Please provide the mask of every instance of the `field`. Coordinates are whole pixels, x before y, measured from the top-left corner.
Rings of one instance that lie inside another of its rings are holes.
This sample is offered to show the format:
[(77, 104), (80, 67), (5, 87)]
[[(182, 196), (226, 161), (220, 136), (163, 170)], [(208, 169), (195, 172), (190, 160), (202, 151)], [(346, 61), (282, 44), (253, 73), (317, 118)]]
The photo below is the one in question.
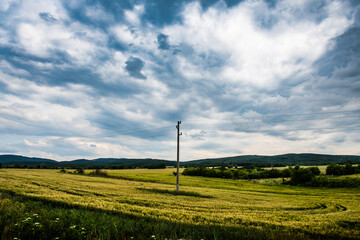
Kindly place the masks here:
[[(12, 239), (17, 236), (14, 230), (30, 214), (42, 215), (43, 222), (38, 224), (46, 225), (44, 218), (49, 222), (54, 221), (61, 214), (66, 215), (71, 220), (84, 227), (83, 238), (114, 239), (114, 231), (119, 234), (118, 239), (163, 239), (167, 238), (206, 239), (286, 239), (294, 238), (309, 239), (360, 239), (360, 188), (331, 189), (327, 188), (310, 188), (282, 185), (280, 180), (275, 179), (254, 181), (206, 178), (202, 177), (180, 176), (180, 193), (174, 192), (176, 179), (173, 173), (174, 169), (151, 170), (143, 169), (121, 170), (106, 170), (111, 175), (125, 178), (121, 179), (62, 173), (58, 170), (34, 169), (0, 169), (0, 210), (4, 216), (10, 207), (22, 209), (18, 219), (14, 217), (13, 222), (2, 218), (0, 222), (3, 239)], [(77, 210), (80, 220), (73, 216)], [(70, 222), (62, 225), (75, 226)], [(96, 224), (103, 226), (96, 229)], [(104, 229), (106, 224), (108, 230)]]
[[(322, 174), (326, 174), (326, 171), (327, 165), (321, 165), (317, 166), (319, 169), (321, 173)], [(288, 166), (284, 167), (272, 167), (276, 169), (282, 170), (288, 168)], [(312, 167), (314, 166), (301, 166), (299, 167), (304, 168)], [(269, 169), (273, 169), (270, 167), (266, 167), (268, 168), (263, 168), (269, 170)]]

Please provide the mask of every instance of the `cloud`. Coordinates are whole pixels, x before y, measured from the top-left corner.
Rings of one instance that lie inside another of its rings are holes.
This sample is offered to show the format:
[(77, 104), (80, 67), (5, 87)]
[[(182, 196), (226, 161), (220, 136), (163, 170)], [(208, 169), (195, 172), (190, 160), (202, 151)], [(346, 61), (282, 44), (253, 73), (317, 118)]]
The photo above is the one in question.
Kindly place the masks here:
[(139, 25), (141, 22), (141, 16), (144, 12), (144, 5), (135, 5), (132, 11), (128, 10), (125, 10), (124, 12), (125, 18), (130, 24), (135, 25)]
[(158, 47), (160, 49), (166, 50), (170, 48), (170, 45), (168, 40), (168, 36), (163, 34), (159, 34), (157, 37)]
[(40, 15), (39, 16), (44, 20), (48, 22), (55, 22), (58, 20), (55, 18), (50, 14), (46, 12), (42, 12), (38, 14)]
[(88, 6), (86, 7), (85, 11), (85, 15), (90, 19), (95, 22), (113, 22), (113, 16), (107, 13), (105, 9), (99, 4), (94, 4), (96, 5)]
[[(183, 14), (183, 24), (167, 27), (164, 32), (178, 43), (186, 43), (194, 47), (199, 54), (208, 54), (212, 52), (220, 55), (229, 55), (221, 70), (216, 73), (216, 78), (237, 85), (248, 85), (260, 88), (276, 89), (282, 81), (291, 78), (294, 74), (311, 71), (311, 66), (325, 51), (329, 40), (343, 32), (345, 27), (351, 25), (351, 20), (340, 13), (345, 9), (338, 3), (334, 5), (340, 10), (334, 10), (335, 6), (328, 9), (326, 18), (319, 22), (315, 22), (302, 18), (300, 19), (288, 14), (288, 11), (280, 12), (286, 7), (292, 8), (305, 6), (292, 5), (288, 1), (274, 9), (269, 9), (267, 5), (261, 1), (243, 3), (230, 9), (225, 9), (222, 5), (211, 7), (204, 12), (197, 2), (187, 5)], [(274, 12), (281, 13), (276, 15), (277, 20), (271, 30), (256, 25), (257, 12)], [(191, 65), (200, 65), (192, 61)], [(202, 67), (207, 67), (205, 61)]]
[(126, 64), (125, 70), (129, 73), (129, 75), (135, 78), (143, 79), (147, 79), (146, 78), (141, 72), (145, 64), (140, 58), (135, 57), (131, 57), (125, 62)]
[[(163, 1), (136, 3), (125, 1), (110, 2), (102, 1), (47, 1), (34, 5), (30, 0), (18, 1), (2, 1), (0, 7), (0, 132), (8, 137), (0, 139), (0, 148), (40, 156), (51, 155), (63, 159), (78, 156), (109, 156), (160, 157), (174, 159), (174, 122), (183, 120), (183, 159), (189, 159), (237, 154), (269, 154), (292, 152), (357, 153), (359, 140), (349, 127), (357, 126), (356, 109), (360, 109), (359, 100), (359, 25), (359, 4), (353, 1), (293, 1), (289, 0), (277, 1)], [(338, 112), (346, 110), (353, 112), (304, 117), (300, 114)]]

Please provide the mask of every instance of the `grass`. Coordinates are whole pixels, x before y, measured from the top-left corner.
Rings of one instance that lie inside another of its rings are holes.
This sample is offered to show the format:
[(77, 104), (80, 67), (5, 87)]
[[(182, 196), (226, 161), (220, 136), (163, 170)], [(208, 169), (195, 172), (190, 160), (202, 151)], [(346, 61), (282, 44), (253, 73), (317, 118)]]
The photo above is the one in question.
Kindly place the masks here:
[[(51, 229), (47, 222), (57, 218), (70, 220), (63, 224), (65, 233), (73, 224), (87, 230), (83, 238), (120, 239), (128, 239), (132, 237), (140, 239), (150, 239), (152, 235), (160, 239), (170, 238), (207, 239), (288, 239), (292, 238), (311, 239), (360, 239), (360, 198), (359, 189), (338, 189), (297, 187), (279, 184), (277, 180), (257, 181), (218, 179), (200, 177), (180, 176), (180, 194), (175, 192), (176, 177), (172, 173), (174, 169), (160, 169), (107, 170), (108, 174), (125, 178), (125, 179), (99, 177), (62, 173), (57, 170), (33, 169), (0, 169), (0, 192), (11, 193), (2, 197), (2, 201), (11, 206), (17, 206), (23, 210), (13, 210), (21, 213), (11, 221), (2, 213), (0, 217), (0, 231), (7, 234), (3, 239), (18, 237), (14, 235), (15, 224), (26, 219), (26, 214), (38, 214), (44, 220), (40, 222), (44, 228)], [(72, 212), (77, 213), (72, 217), (67, 217)], [(12, 207), (0, 207), (4, 211)], [(109, 221), (100, 221), (101, 216)], [(100, 224), (95, 229), (93, 224)]]
[[(322, 174), (326, 174), (326, 169), (328, 165), (321, 165), (317, 166), (319, 169), (321, 173)], [(282, 170), (288, 168), (288, 166), (284, 167), (272, 167), (276, 169)], [(313, 166), (304, 166), (302, 165), (299, 167), (304, 168), (315, 167)], [(263, 168), (269, 170), (269, 169), (273, 169), (270, 167), (265, 167), (267, 168)], [(294, 167), (293, 165), (292, 167)]]
[(140, 190), (156, 193), (166, 194), (177, 195), (189, 196), (203, 198), (213, 198), (212, 196), (204, 195), (195, 192), (181, 191), (171, 190), (167, 190), (152, 188), (151, 189), (145, 188), (137, 188)]
[[(210, 239), (214, 238), (219, 239), (225, 237), (229, 239), (242, 239), (243, 236), (255, 236), (255, 239), (264, 239), (266, 234), (254, 227), (224, 227), (213, 225), (197, 225), (169, 222), (171, 221), (157, 220), (141, 217), (137, 217), (92, 209), (77, 208), (73, 206), (60, 205), (51, 201), (47, 202), (35, 200), (31, 198), (19, 196), (11, 194), (2, 193), (0, 196), (0, 234), (1, 239), (99, 239), (170, 239), (189, 238), (189, 236), (193, 239)], [(278, 235), (284, 235), (280, 231)], [(296, 236), (303, 236), (301, 233)]]

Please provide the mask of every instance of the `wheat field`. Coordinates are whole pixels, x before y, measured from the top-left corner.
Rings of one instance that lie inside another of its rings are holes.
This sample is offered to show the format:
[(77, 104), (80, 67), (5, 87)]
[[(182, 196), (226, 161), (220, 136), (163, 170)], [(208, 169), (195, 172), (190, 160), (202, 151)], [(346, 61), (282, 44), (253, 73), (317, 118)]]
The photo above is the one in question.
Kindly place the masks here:
[[(61, 173), (57, 170), (39, 169), (0, 169), (0, 191), (26, 197), (44, 202), (63, 204), (68, 207), (81, 207), (85, 209), (108, 212), (112, 214), (119, 214), (158, 221), (186, 224), (193, 226), (214, 226), (234, 229), (239, 228), (255, 229), (261, 232), (266, 232), (266, 237), (276, 239), (299, 235), (305, 238), (325, 238), (360, 239), (360, 189), (343, 189), (311, 188), (283, 185), (277, 179), (262, 181), (215, 179), (202, 177), (180, 176), (180, 194), (174, 192), (176, 178), (173, 174), (174, 169), (149, 170), (145, 169), (117, 170), (106, 170), (109, 175), (125, 178), (122, 179), (99, 177), (66, 173)], [(283, 237), (279, 233), (286, 233)]]

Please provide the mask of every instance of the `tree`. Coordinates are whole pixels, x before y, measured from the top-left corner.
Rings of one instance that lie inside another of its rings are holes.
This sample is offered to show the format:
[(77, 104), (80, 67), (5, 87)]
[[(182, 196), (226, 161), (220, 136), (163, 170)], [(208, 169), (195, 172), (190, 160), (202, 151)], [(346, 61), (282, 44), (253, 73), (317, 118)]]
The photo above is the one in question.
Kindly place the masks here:
[(287, 168), (281, 171), (282, 178), (283, 177), (291, 177), (292, 176), (292, 172), (290, 168)]
[(355, 168), (354, 166), (353, 168), (351, 163), (347, 163), (345, 164), (344, 173), (346, 175), (350, 175), (355, 173)]
[(85, 173), (83, 169), (84, 168), (77, 168), (76, 172), (79, 174), (84, 174)]
[(326, 174), (329, 175), (342, 175), (343, 173), (343, 171), (342, 166), (341, 166), (337, 164), (330, 164), (326, 169)]
[(317, 176), (321, 174), (319, 173), (321, 173), (319, 168), (317, 167), (309, 167), (308, 169), (315, 175)]
[(309, 169), (307, 169), (299, 168), (298, 170), (294, 170), (293, 173), (293, 177), (292, 175), (291, 180), (292, 184), (296, 185), (299, 184), (303, 184), (312, 181), (315, 176), (313, 172)]

